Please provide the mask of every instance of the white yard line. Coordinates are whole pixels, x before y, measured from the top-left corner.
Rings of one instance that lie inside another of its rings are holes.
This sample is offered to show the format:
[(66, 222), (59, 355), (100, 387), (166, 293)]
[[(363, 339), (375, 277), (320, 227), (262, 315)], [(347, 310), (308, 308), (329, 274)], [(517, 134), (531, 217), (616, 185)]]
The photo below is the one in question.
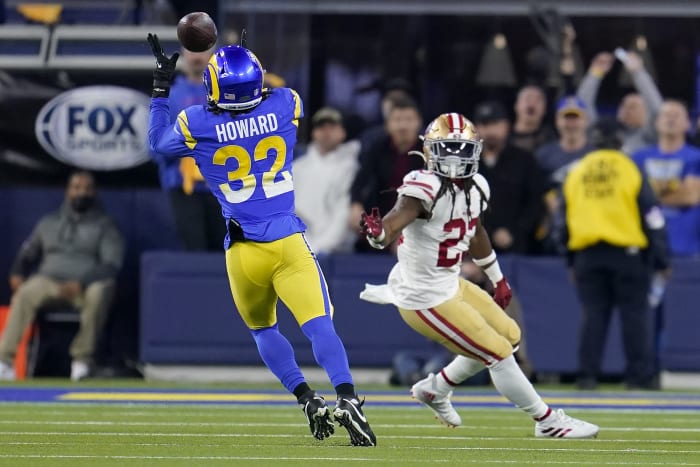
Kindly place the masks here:
[[(403, 450), (407, 449), (439, 451), (489, 451), (496, 450), (519, 451), (543, 451), (566, 452), (597, 453), (675, 453), (700, 454), (700, 450), (673, 450), (626, 448), (614, 449), (580, 448), (542, 448), (488, 447), (480, 446), (468, 447), (464, 446), (454, 447), (419, 446), (388, 446), (383, 445), (382, 449), (392, 449)], [(13, 442), (0, 442), (0, 445), (13, 446), (69, 446), (98, 445), (125, 446), (128, 443), (107, 442), (86, 442), (82, 441), (70, 442)], [(136, 443), (128, 442), (129, 446), (154, 447), (184, 447), (188, 448), (215, 447), (233, 447), (229, 444), (216, 444), (208, 443), (195, 445), (188, 443)], [(269, 448), (270, 444), (236, 444), (235, 448)], [(472, 440), (485, 441), (502, 441), (504, 438), (476, 438)], [(544, 441), (556, 444), (563, 441), (546, 439)], [(318, 444), (318, 447), (329, 447), (334, 448), (339, 446)], [(395, 436), (383, 436), (382, 439), (389, 439), (401, 438)], [(534, 441), (530, 438), (524, 438), (525, 441)], [(563, 440), (568, 445), (572, 440)], [(633, 440), (615, 440), (616, 442)], [(598, 444), (600, 439), (592, 442)], [(612, 440), (605, 440), (612, 443)]]
[[(154, 432), (71, 432), (64, 431), (58, 432), (33, 431), (0, 431), (0, 435), (27, 436), (103, 436), (126, 437), (199, 437), (226, 438), (253, 438), (257, 437), (266, 438), (296, 438), (301, 436), (297, 434), (264, 434), (242, 433), (176, 433)], [(480, 437), (458, 436), (437, 436), (415, 435), (386, 435), (381, 437), (385, 439), (454, 440), (502, 440), (506, 438), (502, 437)], [(625, 439), (618, 440), (566, 440), (569, 441), (581, 441), (593, 443), (601, 441), (606, 442), (614, 441), (621, 442), (631, 441), (648, 442), (654, 442), (658, 440), (641, 439), (637, 440)], [(543, 442), (557, 442), (549, 438), (519, 437), (507, 438), (507, 439), (518, 440), (525, 440)], [(666, 440), (669, 442), (686, 442), (683, 440)], [(687, 440), (688, 443), (697, 443), (697, 440)]]
[[(79, 420), (65, 420), (53, 421), (17, 419), (19, 420), (0, 420), (0, 425), (64, 425), (107, 426), (144, 426), (183, 427), (187, 426), (198, 427), (204, 427), (208, 426), (215, 427), (296, 427), (301, 426), (302, 422), (296, 423), (235, 422), (161, 422), (139, 421)], [(603, 426), (600, 431), (623, 432), (667, 432), (690, 433), (700, 432), (700, 428), (690, 427), (685, 428), (679, 427), (609, 427)], [(446, 430), (443, 425), (432, 424), (372, 424), (377, 428)], [(491, 429), (517, 431), (529, 428), (524, 426), (508, 426), (479, 424), (481, 425), (460, 425), (459, 430), (486, 430)]]
[[(90, 455), (63, 455), (59, 454), (53, 455), (27, 454), (22, 455), (0, 454), (0, 458), (13, 459), (80, 459), (159, 460), (220, 460), (224, 461), (241, 460), (263, 460), (267, 461), (294, 460), (323, 461), (390, 463), (396, 463), (396, 459), (332, 457), (273, 457), (251, 456), (162, 456)], [(459, 463), (499, 463), (522, 464), (532, 464), (541, 465), (545, 464), (608, 465), (651, 465), (674, 466), (700, 466), (698, 463), (673, 462), (615, 462), (593, 461), (553, 461), (537, 460), (533, 461), (521, 460), (510, 460), (494, 459), (490, 460), (476, 459), (461, 459)], [(427, 459), (415, 460), (403, 458), (400, 463), (447, 463), (453, 461), (445, 459)]]

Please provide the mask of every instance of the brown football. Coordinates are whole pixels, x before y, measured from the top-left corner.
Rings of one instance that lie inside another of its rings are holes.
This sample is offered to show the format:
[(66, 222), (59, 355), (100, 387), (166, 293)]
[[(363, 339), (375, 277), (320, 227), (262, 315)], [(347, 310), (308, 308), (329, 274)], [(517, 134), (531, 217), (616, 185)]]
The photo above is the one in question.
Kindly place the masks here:
[(194, 52), (202, 52), (211, 48), (216, 44), (217, 38), (217, 29), (215, 24), (209, 15), (204, 12), (194, 12), (186, 15), (179, 20), (177, 28), (177, 35), (179, 41), (185, 49)]

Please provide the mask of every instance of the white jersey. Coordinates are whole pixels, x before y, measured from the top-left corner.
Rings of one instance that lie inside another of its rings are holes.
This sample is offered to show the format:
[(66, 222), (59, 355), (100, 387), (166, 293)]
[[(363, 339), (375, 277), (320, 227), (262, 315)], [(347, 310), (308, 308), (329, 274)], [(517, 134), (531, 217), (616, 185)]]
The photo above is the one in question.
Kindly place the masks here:
[(395, 304), (402, 308), (418, 310), (436, 306), (451, 298), (457, 293), (463, 253), (468, 252), (470, 239), (474, 237), (479, 216), (486, 207), (490, 194), (490, 188), (484, 177), (479, 174), (473, 176), (474, 183), (469, 192), (470, 206), (467, 206), (465, 191), (455, 185), (454, 190), (455, 194), (454, 198), (449, 190), (435, 200), (443, 180), (430, 171), (420, 170), (411, 172), (404, 177), (403, 184), (398, 190), (399, 196), (409, 196), (419, 199), (428, 213), (433, 212), (429, 219), (417, 219), (403, 229), (398, 248), (398, 262), (391, 271), (388, 282)]

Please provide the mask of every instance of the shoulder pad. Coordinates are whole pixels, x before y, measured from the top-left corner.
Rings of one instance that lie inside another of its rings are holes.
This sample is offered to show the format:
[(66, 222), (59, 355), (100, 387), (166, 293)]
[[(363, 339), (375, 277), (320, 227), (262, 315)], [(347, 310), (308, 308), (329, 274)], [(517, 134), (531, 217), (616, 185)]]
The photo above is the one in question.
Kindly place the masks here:
[(416, 198), (424, 202), (429, 208), (432, 204), (441, 186), (441, 181), (438, 176), (428, 171), (422, 170), (415, 170), (408, 173), (403, 179), (403, 183), (398, 189), (398, 194)]

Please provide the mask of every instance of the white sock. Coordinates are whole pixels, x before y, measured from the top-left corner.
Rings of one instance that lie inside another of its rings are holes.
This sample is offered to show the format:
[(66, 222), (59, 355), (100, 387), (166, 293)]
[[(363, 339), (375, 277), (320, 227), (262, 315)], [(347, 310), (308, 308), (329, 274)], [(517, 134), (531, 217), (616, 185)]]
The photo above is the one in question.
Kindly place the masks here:
[(517, 364), (513, 355), (493, 365), (489, 369), (491, 378), (497, 390), (505, 397), (531, 416), (535, 420), (539, 421), (547, 417), (551, 411), (547, 404), (540, 397)]
[(459, 355), (455, 359), (442, 369), (436, 378), (437, 389), (442, 392), (448, 392), (454, 387), (485, 368), (483, 363), (474, 359)]

